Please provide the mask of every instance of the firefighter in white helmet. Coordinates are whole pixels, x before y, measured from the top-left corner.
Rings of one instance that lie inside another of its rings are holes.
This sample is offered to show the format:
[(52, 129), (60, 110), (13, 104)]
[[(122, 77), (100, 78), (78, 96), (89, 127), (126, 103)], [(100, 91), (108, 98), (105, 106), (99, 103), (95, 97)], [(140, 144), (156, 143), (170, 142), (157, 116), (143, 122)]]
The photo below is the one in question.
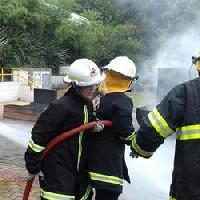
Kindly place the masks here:
[(82, 199), (86, 200), (89, 199), (91, 188), (88, 183), (87, 173), (85, 167), (85, 146), (83, 145), (85, 141), (85, 136), (82, 132), (66, 140), (54, 147), (48, 154), (44, 161), (40, 161), (40, 157), (48, 142), (60, 134), (79, 126), (92, 120), (92, 105), (91, 101), (99, 83), (103, 80), (103, 76), (101, 75), (100, 70), (93, 61), (86, 59), (79, 59), (70, 65), (67, 75), (64, 78), (64, 82), (71, 86), (70, 87), (63, 97), (51, 103), (45, 111), (41, 114), (32, 130), (32, 136), (29, 142), (27, 150), (25, 154), (26, 167), (29, 173), (29, 177), (33, 176), (41, 171), (44, 175), (43, 179), (40, 179), (40, 193), (41, 199), (50, 200), (52, 199), (57, 200), (63, 199), (78, 200)]
[(124, 93), (129, 90), (130, 86), (135, 79), (137, 79), (136, 72), (136, 68), (134, 62), (125, 56), (121, 56), (114, 59), (105, 67), (104, 66), (106, 79), (100, 84), (99, 91), (103, 94), (101, 98), (99, 107), (96, 113), (96, 117), (99, 119), (104, 119), (111, 120), (114, 125), (110, 128), (104, 128), (101, 133), (92, 134), (88, 136), (88, 157), (89, 175), (96, 192), (95, 200), (101, 200), (106, 199), (113, 200), (117, 200), (121, 192), (122, 194), (123, 180), (130, 182), (124, 156), (125, 144), (130, 145), (133, 136), (135, 132), (132, 123), (132, 109), (133, 107), (132, 100)]
[(200, 53), (199, 51), (196, 55), (192, 56), (192, 62), (195, 66), (197, 70), (199, 75), (200, 75)]
[[(176, 142), (173, 174), (172, 175), (172, 181), (169, 200), (199, 200), (200, 198), (200, 157), (200, 77), (199, 77), (184, 83), (180, 84), (172, 89), (154, 109), (145, 116), (142, 119), (141, 127), (137, 132), (132, 141), (132, 147), (133, 153), (146, 158), (151, 157), (158, 147), (162, 144), (166, 138), (176, 132)], [(192, 61), (199, 73), (200, 71), (200, 53), (192, 57)]]

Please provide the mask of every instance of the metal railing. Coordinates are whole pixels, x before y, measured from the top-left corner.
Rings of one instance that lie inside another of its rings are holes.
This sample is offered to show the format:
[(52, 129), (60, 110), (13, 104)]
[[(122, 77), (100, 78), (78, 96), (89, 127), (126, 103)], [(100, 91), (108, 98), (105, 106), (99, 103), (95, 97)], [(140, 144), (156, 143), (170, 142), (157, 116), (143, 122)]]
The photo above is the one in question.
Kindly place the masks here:
[[(1, 69), (0, 72), (0, 80), (1, 82), (5, 82), (5, 76), (11, 76), (13, 81), (13, 77), (16, 76), (17, 76), (17, 82), (20, 82), (20, 79), (24, 79), (22, 80), (27, 81), (28, 84), (26, 85), (30, 86), (31, 89), (35, 88), (39, 88), (38, 87), (37, 81), (34, 79), (35, 78), (28, 73), (29, 74), (25, 74), (27, 71), (22, 70), (21, 68), (17, 68), (15, 69), (17, 72), (17, 74), (11, 73), (6, 73), (4, 70), (4, 68), (0, 68)], [(25, 75), (22, 74), (24, 73)], [(20, 73), (21, 72), (23, 73)]]

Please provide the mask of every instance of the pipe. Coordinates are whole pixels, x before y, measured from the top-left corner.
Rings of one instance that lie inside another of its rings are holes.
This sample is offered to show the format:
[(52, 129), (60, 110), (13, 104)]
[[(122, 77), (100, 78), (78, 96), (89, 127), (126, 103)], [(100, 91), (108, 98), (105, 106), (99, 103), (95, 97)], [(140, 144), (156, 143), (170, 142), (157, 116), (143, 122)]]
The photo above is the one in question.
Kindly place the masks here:
[[(45, 158), (49, 151), (55, 147), (58, 144), (64, 140), (80, 132), (82, 132), (90, 129), (94, 127), (94, 124), (95, 126), (97, 122), (96, 121), (92, 121), (94, 122), (87, 123), (71, 130), (64, 132), (53, 139), (48, 143), (40, 158), (41, 161)], [(23, 196), (22, 200), (28, 200), (29, 195), (31, 191), (32, 186), (34, 179), (34, 178), (28, 181), (27, 182), (25, 187)], [(105, 127), (109, 127), (112, 126), (112, 122), (108, 120), (99, 120), (98, 122), (103, 123)]]

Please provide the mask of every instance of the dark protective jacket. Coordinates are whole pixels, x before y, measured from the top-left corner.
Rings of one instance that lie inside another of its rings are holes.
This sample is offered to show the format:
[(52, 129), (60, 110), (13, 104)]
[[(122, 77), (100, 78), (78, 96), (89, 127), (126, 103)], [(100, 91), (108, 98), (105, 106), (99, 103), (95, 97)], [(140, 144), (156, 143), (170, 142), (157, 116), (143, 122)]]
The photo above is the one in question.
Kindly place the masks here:
[(124, 155), (125, 147), (125, 143), (129, 144), (131, 142), (134, 131), (132, 124), (132, 100), (127, 96), (123, 93), (116, 92), (107, 94), (105, 96), (101, 97), (99, 109), (97, 110), (96, 117), (99, 119), (111, 120), (113, 122), (113, 126), (110, 128), (104, 128), (103, 132), (99, 133), (91, 134), (87, 136), (88, 152), (88, 160), (89, 174), (92, 181), (94, 187), (98, 189), (103, 189), (122, 193), (123, 179), (125, 179), (130, 182), (127, 168), (125, 162)]
[(60, 143), (50, 151), (44, 161), (40, 162), (39, 158), (46, 145), (54, 138), (58, 135), (64, 132), (72, 129), (90, 121), (92, 117), (92, 105), (81, 97), (74, 88), (70, 88), (62, 98), (51, 103), (47, 109), (42, 113), (34, 126), (32, 130), (32, 136), (25, 154), (26, 167), (30, 173), (34, 174), (41, 170), (44, 175), (44, 181), (40, 181), (41, 191), (41, 197), (45, 199), (67, 199), (71, 200), (78, 199), (84, 200), (88, 196), (89, 190), (87, 179), (87, 172), (85, 166), (85, 133), (80, 133)]
[(153, 153), (164, 141), (164, 139), (176, 131), (176, 147), (173, 173), (170, 194), (170, 198), (174, 200), (200, 200), (200, 77), (179, 85), (170, 91), (157, 107), (152, 110), (144, 120), (136, 136), (132, 142), (132, 147), (141, 155), (145, 157), (150, 157)]

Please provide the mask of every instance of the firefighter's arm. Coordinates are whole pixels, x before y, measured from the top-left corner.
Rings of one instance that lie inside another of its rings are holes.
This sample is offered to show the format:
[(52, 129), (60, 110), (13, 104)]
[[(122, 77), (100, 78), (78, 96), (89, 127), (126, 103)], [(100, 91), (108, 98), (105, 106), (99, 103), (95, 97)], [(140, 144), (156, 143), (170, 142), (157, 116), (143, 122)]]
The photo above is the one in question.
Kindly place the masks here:
[(133, 105), (131, 99), (127, 98), (122, 101), (120, 101), (120, 104), (113, 105), (113, 112), (112, 118), (113, 128), (118, 135), (119, 139), (124, 143), (130, 145), (133, 137), (135, 133), (135, 130), (132, 124), (132, 115)]
[(131, 148), (135, 151), (141, 156), (146, 158), (151, 157), (156, 150), (164, 141), (167, 137), (174, 133), (179, 126), (180, 126), (183, 119), (185, 103), (185, 98), (184, 85), (179, 85), (179, 86), (171, 90), (166, 97), (162, 100), (160, 104), (155, 107), (145, 118), (144, 116), (143, 122), (140, 127), (136, 134), (133, 138)]
[(27, 149), (25, 153), (25, 159), (26, 167), (29, 173), (34, 174), (38, 173), (40, 170), (40, 157), (42, 153), (49, 141), (55, 137), (59, 132), (60, 127), (64, 120), (64, 109), (62, 105), (54, 103), (55, 104), (50, 104), (48, 108), (41, 114), (33, 128), (31, 134), (31, 138), (29, 141)]

